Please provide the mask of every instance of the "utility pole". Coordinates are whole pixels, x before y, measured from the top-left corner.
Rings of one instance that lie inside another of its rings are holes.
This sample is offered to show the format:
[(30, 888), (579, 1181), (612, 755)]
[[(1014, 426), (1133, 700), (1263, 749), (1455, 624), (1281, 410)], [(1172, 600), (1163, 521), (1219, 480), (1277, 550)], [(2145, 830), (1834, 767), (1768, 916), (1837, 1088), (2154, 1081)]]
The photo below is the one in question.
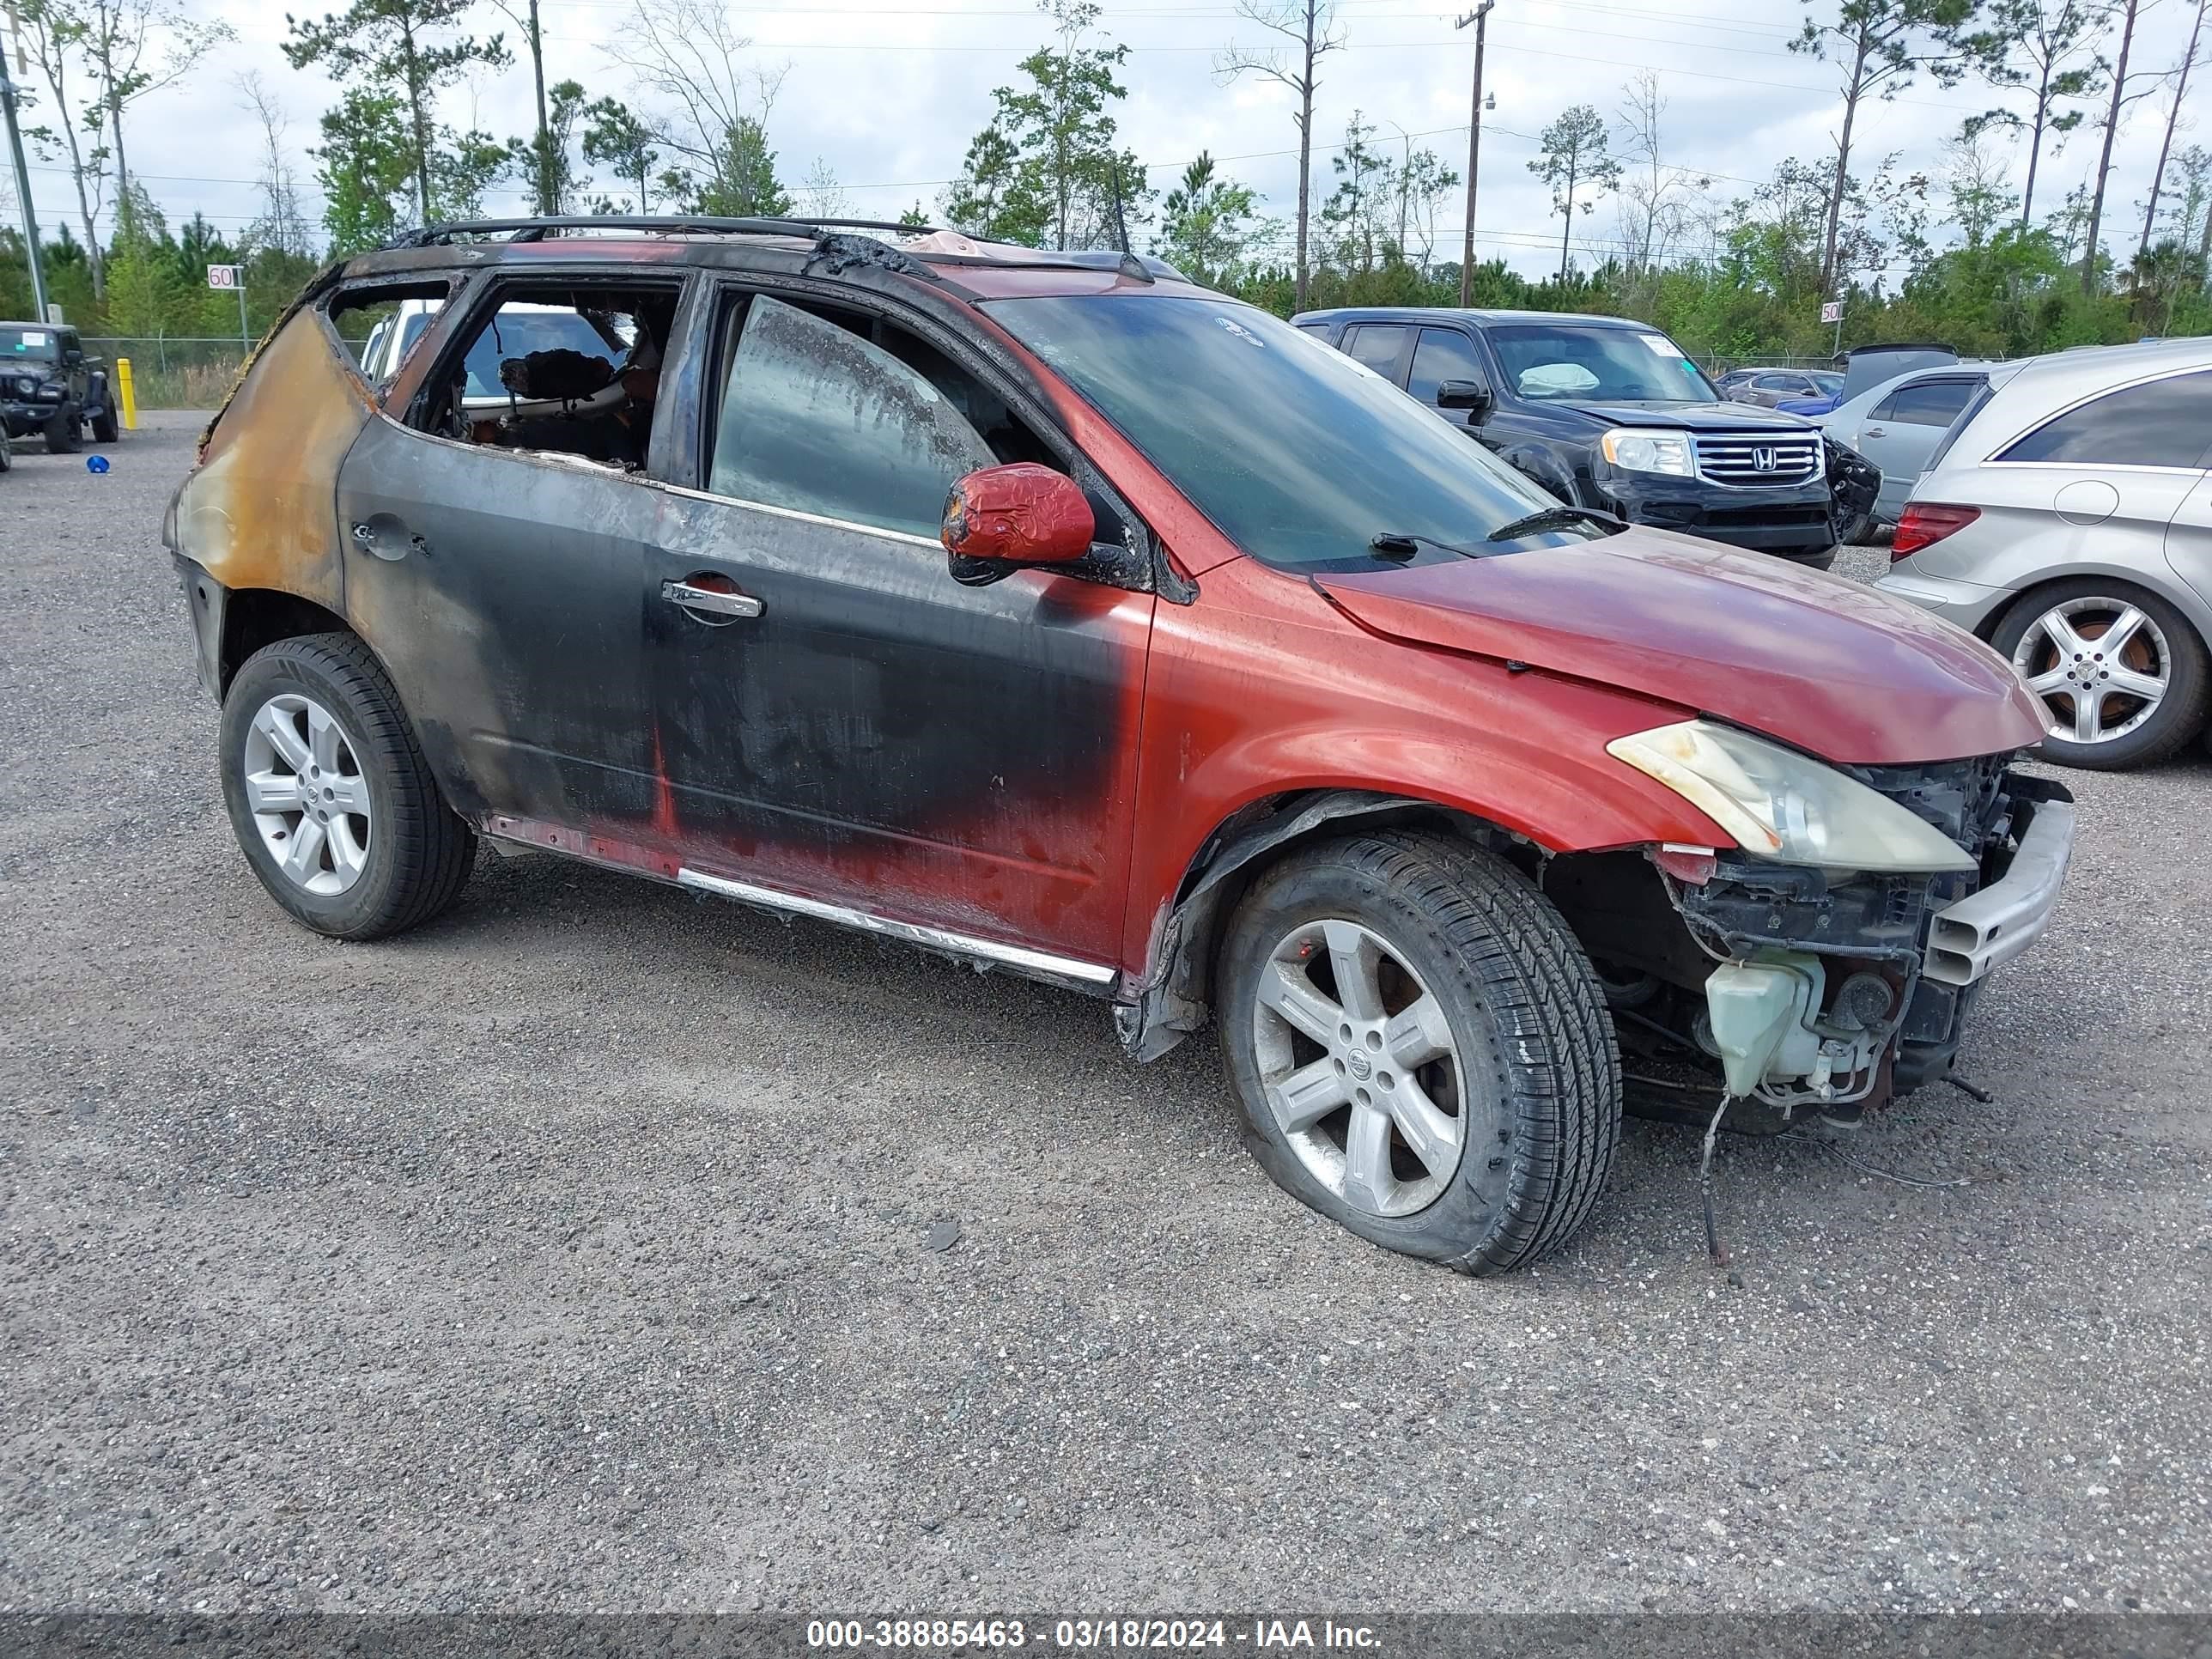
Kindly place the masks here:
[(1480, 124), (1483, 103), (1483, 64), (1486, 19), (1496, 0), (1484, 0), (1475, 10), (1457, 19), (1455, 28), (1463, 28), (1472, 22), (1476, 29), (1472, 91), (1470, 131), (1467, 185), (1467, 201), (1460, 284), (1460, 303), (1462, 308), (1471, 306), (1474, 238), (1479, 167)]
[(10, 40), (0, 43), (0, 109), (4, 109), (4, 118), (21, 216), (27, 265), (37, 322), (45, 323), (48, 318), (47, 302), (41, 268), (40, 238), (31, 191), (29, 175), (17, 120), (17, 95), (8, 60), (9, 45), (17, 52), (16, 73), (27, 72), (27, 65), (21, 55), (20, 23), (13, 0), (9, 0), (7, 11)]

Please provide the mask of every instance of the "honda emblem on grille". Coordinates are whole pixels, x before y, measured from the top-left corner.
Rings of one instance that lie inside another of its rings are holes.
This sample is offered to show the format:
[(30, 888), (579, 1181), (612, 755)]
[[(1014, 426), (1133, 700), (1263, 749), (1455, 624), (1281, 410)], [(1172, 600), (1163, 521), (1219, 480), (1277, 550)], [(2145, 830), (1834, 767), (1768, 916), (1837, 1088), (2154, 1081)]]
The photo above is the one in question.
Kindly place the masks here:
[(1771, 447), (1755, 447), (1752, 452), (1753, 470), (1764, 473), (1778, 471), (1777, 450)]

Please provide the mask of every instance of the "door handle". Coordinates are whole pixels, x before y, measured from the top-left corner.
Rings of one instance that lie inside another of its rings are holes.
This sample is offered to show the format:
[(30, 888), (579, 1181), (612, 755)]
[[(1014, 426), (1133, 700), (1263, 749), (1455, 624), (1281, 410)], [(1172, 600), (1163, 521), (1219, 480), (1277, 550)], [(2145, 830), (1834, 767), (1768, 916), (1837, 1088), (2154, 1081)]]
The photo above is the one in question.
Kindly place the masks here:
[(1878, 438), (1887, 436), (1886, 428), (1877, 426), (1871, 426), (1863, 429), (1863, 435), (1867, 437)]
[(700, 586), (688, 580), (664, 580), (660, 588), (662, 599), (687, 611), (705, 612), (733, 619), (757, 617), (763, 613), (764, 605), (759, 599), (740, 592)]

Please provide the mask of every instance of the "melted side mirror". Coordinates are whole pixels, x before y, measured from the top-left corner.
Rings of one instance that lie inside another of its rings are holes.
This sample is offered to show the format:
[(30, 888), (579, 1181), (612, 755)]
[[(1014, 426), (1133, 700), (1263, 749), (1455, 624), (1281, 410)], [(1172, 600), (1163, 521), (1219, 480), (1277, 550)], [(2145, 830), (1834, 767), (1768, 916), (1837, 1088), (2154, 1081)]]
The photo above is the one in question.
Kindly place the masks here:
[(1093, 510), (1080, 488), (1067, 476), (1036, 464), (1023, 463), (984, 468), (957, 480), (948, 495), (940, 528), (940, 539), (952, 560), (955, 576), (965, 581), (976, 564), (994, 568), (994, 575), (1014, 567), (1063, 565), (1081, 560), (1091, 551), (1096, 525)]
[(1494, 400), (1489, 388), (1479, 381), (1466, 380), (1445, 380), (1438, 385), (1435, 396), (1436, 404), (1439, 409), (1468, 410), (1478, 418), (1491, 408)]

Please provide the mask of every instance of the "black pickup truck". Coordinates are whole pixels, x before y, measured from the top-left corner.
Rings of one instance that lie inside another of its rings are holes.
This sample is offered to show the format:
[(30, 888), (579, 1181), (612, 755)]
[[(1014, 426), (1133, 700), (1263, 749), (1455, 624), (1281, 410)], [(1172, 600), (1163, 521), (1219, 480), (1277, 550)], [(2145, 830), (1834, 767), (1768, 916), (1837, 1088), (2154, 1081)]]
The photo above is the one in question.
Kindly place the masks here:
[(0, 320), (0, 426), (9, 439), (42, 434), (49, 453), (70, 453), (77, 450), (88, 424), (94, 442), (112, 444), (119, 436), (118, 417), (106, 365), (87, 356), (76, 329), (64, 325)]
[(1528, 312), (1373, 307), (1309, 312), (1291, 320), (1398, 385), (1566, 502), (1608, 510), (1632, 522), (1672, 529), (1824, 568), (1874, 504), (1881, 473), (1863, 457), (1796, 416), (1727, 401), (1673, 341), (1650, 325), (1625, 319)]

